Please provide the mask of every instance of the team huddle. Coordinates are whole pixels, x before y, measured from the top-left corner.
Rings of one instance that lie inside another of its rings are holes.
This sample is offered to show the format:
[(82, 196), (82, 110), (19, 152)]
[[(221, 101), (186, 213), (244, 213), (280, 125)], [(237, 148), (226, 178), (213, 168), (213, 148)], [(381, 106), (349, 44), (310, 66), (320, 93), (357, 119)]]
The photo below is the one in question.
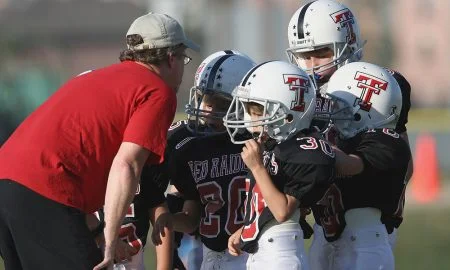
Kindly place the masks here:
[[(272, 61), (257, 64), (246, 55), (235, 50), (219, 51), (207, 57), (198, 67), (186, 109), (187, 119), (174, 123), (169, 130), (164, 164), (145, 167), (138, 192), (121, 229), (121, 238), (134, 248), (130, 260), (114, 265), (132, 269), (143, 269), (143, 252), (150, 220), (153, 224), (152, 238), (156, 244), (163, 244), (164, 228), (170, 228), (176, 232), (197, 235), (203, 244), (202, 269), (394, 269), (393, 249), (397, 230), (401, 223), (405, 188), (411, 174), (411, 156), (405, 127), (410, 104), (410, 85), (400, 73), (362, 61), (363, 46), (357, 21), (348, 6), (329, 0), (317, 0), (302, 6), (294, 13), (288, 27), (289, 47), (286, 51), (290, 62)], [(166, 206), (166, 199), (162, 195), (169, 184), (173, 186), (167, 196), (167, 203), (172, 212), (157, 220), (150, 218), (148, 209)], [(312, 247), (306, 255), (303, 239), (309, 237), (312, 230), (304, 217), (310, 212), (315, 219)], [(173, 269), (185, 269), (175, 252)]]
[[(173, 123), (177, 98), (185, 67), (192, 59), (184, 52), (188, 48), (198, 51), (199, 46), (187, 38), (181, 25), (168, 15), (151, 12), (136, 19), (126, 34), (126, 49), (120, 52), (119, 63), (78, 75), (64, 84), (45, 102), (27, 117), (0, 148), (0, 254), (7, 269), (144, 269), (144, 251), (148, 238), (155, 244), (157, 269), (256, 269), (349, 270), (396, 269), (393, 252), (405, 202), (405, 190), (412, 173), (412, 163), (406, 127), (410, 105), (410, 84), (399, 72), (362, 61), (363, 46), (358, 23), (349, 7), (332, 0), (316, 0), (303, 5), (292, 15), (287, 31), (289, 46), (286, 51), (288, 60), (257, 63), (244, 53), (231, 49), (212, 53), (198, 66), (185, 108), (186, 119)], [(200, 264), (194, 267), (185, 265), (178, 254), (181, 238), (189, 236), (201, 243)], [(311, 247), (306, 251), (304, 240), (313, 237)]]

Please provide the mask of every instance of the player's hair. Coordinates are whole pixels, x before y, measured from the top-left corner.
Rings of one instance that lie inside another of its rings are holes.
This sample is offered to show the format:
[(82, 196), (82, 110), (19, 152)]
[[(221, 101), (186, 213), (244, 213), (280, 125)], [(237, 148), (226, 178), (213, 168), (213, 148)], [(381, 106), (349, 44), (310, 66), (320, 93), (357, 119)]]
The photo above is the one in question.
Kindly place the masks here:
[(232, 100), (233, 99), (221, 93), (215, 92), (205, 92), (203, 96), (202, 102), (213, 102), (215, 107), (214, 110), (217, 111), (227, 111), (231, 103)]
[[(139, 50), (127, 49), (123, 50), (120, 54), (119, 59), (121, 62), (126, 61), (135, 61), (147, 64), (157, 65), (158, 66), (168, 61), (168, 55), (170, 54), (180, 56), (182, 52), (186, 47), (184, 44), (179, 44), (171, 47), (148, 49), (143, 49)], [(137, 34), (136, 34), (126, 36), (126, 43), (132, 47), (140, 44), (144, 42), (142, 36)]]
[(246, 102), (245, 104), (245, 108), (247, 112), (250, 112), (250, 108), (251, 108), (257, 112), (259, 113), (263, 113), (264, 111), (264, 106), (258, 103), (254, 102)]

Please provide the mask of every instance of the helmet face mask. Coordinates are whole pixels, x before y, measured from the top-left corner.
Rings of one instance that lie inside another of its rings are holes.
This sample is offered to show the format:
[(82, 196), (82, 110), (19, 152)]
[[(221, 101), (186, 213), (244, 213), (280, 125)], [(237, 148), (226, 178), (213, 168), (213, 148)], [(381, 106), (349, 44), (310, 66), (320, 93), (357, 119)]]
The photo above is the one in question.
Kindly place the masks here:
[[(256, 127), (263, 127), (256, 130), (261, 131), (258, 137), (260, 138), (265, 134), (275, 140), (279, 143), (289, 138), (298, 132), (309, 127), (313, 114), (315, 106), (315, 89), (308, 76), (305, 72), (296, 66), (282, 61), (272, 61), (261, 64), (248, 72), (239, 86), (233, 92), (233, 100), (227, 113), (224, 119), (224, 123), (229, 133), (233, 143), (245, 143), (245, 140), (239, 140), (238, 135), (247, 131), (254, 132)], [(260, 117), (252, 116), (248, 108), (254, 104), (258, 104), (260, 108)]]
[[(192, 117), (222, 119), (225, 114), (228, 107), (232, 99), (231, 95), (212, 90), (207, 90), (205, 91), (193, 86), (190, 91), (189, 103), (186, 106), (185, 110), (188, 115), (188, 117)], [(213, 111), (204, 109), (204, 103), (212, 103), (215, 105)], [(195, 120), (190, 118), (189, 118), (189, 120)]]
[[(245, 141), (234, 140), (237, 134), (241, 134), (247, 131), (254, 135), (255, 140), (256, 139), (260, 138), (265, 134), (274, 139), (278, 136), (281, 129), (286, 123), (286, 119), (289, 111), (284, 105), (277, 101), (246, 97), (238, 92), (246, 91), (248, 90), (240, 86), (235, 91), (234, 98), (228, 110), (226, 117), (227, 124), (226, 125), (232, 139), (233, 143), (245, 143)], [(262, 115), (257, 117), (253, 116), (249, 108), (251, 105), (254, 109), (257, 106)]]
[(328, 114), (329, 124), (329, 128), (331, 125), (337, 128), (340, 132), (340, 134), (349, 134), (348, 130), (351, 126), (351, 123), (357, 119), (355, 116), (355, 111), (359, 111), (358, 107), (353, 108), (346, 100), (342, 99), (337, 96), (330, 94), (326, 94), (326, 98), (330, 100), (331, 104), (331, 112), (327, 113), (321, 113), (324, 114)]
[[(200, 134), (224, 132), (225, 130), (222, 124), (222, 119), (225, 115), (228, 107), (232, 99), (231, 95), (217, 91), (209, 90), (204, 91), (193, 86), (190, 91), (190, 95), (189, 102), (186, 106), (185, 111), (187, 114), (189, 124), (187, 126), (193, 133)], [(195, 127), (203, 127), (200, 129)]]
[(222, 120), (232, 99), (231, 92), (239, 83), (248, 70), (255, 66), (255, 63), (247, 56), (237, 51), (227, 50), (214, 53), (206, 58), (199, 66), (195, 76), (194, 85), (190, 90), (189, 101), (185, 106), (185, 110), (188, 120), (187, 128), (195, 135), (206, 135), (226, 132)]

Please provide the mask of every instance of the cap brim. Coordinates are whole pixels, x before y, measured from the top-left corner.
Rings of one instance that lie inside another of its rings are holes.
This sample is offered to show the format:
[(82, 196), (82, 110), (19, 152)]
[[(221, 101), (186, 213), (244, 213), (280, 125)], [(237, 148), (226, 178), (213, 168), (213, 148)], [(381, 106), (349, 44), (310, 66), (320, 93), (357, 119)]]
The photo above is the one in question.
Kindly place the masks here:
[(185, 39), (187, 40), (183, 41), (183, 44), (187, 47), (197, 52), (201, 51), (200, 50), (200, 46), (195, 43), (189, 39)]

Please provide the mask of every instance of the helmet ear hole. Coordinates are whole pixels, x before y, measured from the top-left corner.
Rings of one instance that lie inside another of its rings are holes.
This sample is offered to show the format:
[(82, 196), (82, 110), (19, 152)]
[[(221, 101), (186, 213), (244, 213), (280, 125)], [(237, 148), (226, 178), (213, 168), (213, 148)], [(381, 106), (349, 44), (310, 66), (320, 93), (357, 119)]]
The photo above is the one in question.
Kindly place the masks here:
[(292, 114), (288, 114), (285, 119), (286, 119), (287, 122), (290, 123), (292, 122), (294, 117), (293, 116)]
[(360, 121), (361, 119), (361, 115), (359, 113), (355, 113), (354, 116), (354, 121)]

